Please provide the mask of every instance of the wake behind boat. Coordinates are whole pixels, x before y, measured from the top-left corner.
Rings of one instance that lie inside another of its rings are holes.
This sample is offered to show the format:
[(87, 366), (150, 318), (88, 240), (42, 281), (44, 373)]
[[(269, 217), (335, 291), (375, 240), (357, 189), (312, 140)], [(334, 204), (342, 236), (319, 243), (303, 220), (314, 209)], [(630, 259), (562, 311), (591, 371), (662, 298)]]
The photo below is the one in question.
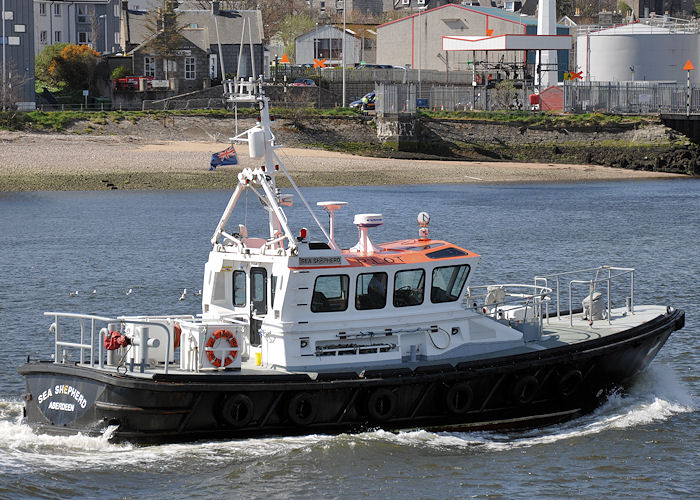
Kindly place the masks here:
[[(684, 326), (684, 312), (670, 307), (634, 304), (634, 269), (608, 266), (537, 276), (528, 284), (471, 285), (480, 257), (469, 250), (430, 236), (430, 215), (420, 212), (414, 232), (398, 242), (374, 243), (370, 231), (385, 222), (379, 213), (355, 214), (359, 242), (344, 250), (335, 243), (335, 212), (347, 209), (344, 201), (318, 202), (329, 218), (328, 228), (321, 224), (275, 152), (278, 146), (270, 128), (269, 103), (258, 82), (227, 82), (231, 104), (248, 103), (257, 106), (261, 117), (255, 127), (232, 139), (247, 142), (250, 156), (259, 159), (262, 167), (241, 171), (238, 183), (211, 238), (212, 249), (204, 269), (200, 315), (110, 316), (50, 312), (55, 343), (52, 361), (30, 361), (18, 369), (26, 380), (25, 411), (27, 423), (44, 432), (100, 434), (110, 426), (113, 440), (151, 442), (293, 434), (353, 432), (369, 428), (483, 429), (529, 427), (561, 421), (594, 410), (612, 388), (626, 385), (651, 362), (672, 332)], [(232, 220), (237, 202), (246, 194), (259, 198), (268, 232), (251, 236), (246, 226)], [(284, 210), (296, 197), (309, 211), (322, 238), (314, 239), (306, 228), (293, 228)], [(287, 175), (295, 194), (280, 192), (276, 176)]]

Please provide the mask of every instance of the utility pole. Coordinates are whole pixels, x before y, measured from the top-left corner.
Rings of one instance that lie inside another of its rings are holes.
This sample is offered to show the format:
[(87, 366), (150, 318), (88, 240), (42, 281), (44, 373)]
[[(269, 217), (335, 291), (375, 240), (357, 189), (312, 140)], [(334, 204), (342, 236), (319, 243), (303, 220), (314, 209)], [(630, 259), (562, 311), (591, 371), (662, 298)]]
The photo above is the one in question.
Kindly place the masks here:
[(347, 0), (343, 0), (343, 27), (342, 50), (342, 107), (345, 107), (346, 103), (346, 56), (345, 58), (346, 50), (346, 6)]
[(5, 0), (2, 0), (2, 66), (2, 91), (0, 94), (0, 98), (2, 98), (2, 110), (5, 111), (7, 98), (6, 97), (7, 88), (6, 81), (6, 48), (7, 42), (5, 24)]

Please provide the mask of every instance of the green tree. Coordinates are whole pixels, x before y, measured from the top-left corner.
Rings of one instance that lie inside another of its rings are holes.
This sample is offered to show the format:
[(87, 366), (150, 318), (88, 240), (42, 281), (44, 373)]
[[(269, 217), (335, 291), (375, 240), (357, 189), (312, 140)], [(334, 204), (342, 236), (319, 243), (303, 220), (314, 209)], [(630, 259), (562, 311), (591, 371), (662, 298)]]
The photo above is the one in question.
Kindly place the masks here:
[(279, 34), (285, 47), (285, 51), (288, 56), (293, 58), (295, 54), (295, 38), (303, 34), (312, 30), (316, 25), (316, 21), (306, 14), (302, 14), (300, 15), (289, 15), (279, 24)]
[(75, 90), (90, 89), (94, 81), (95, 71), (100, 60), (100, 54), (86, 45), (79, 45), (60, 43), (45, 48), (36, 61), (36, 77), (46, 84), (50, 86)]
[(35, 78), (47, 86), (55, 86), (54, 80), (50, 73), (49, 69), (54, 60), (60, 58), (61, 51), (69, 44), (65, 43), (56, 43), (48, 46), (35, 58)]

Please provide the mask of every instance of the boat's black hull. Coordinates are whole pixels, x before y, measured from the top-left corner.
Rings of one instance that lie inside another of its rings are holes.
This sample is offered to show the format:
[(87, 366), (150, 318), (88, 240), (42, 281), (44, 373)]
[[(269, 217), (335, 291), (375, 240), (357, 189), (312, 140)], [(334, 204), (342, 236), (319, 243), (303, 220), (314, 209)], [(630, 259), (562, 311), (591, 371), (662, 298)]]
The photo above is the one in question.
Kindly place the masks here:
[(638, 327), (604, 338), (527, 354), (459, 364), (426, 367), (412, 371), (407, 369), (364, 372), (362, 377), (349, 373), (322, 373), (315, 381), (304, 375), (161, 375), (152, 380), (112, 375), (73, 365), (36, 362), (22, 365), (18, 371), (26, 378), (27, 392), (25, 405), (27, 422), (45, 432), (68, 434), (78, 433), (99, 434), (109, 425), (119, 425), (111, 439), (139, 442), (152, 442), (251, 437), (265, 435), (353, 432), (369, 428), (400, 429), (415, 428), (480, 429), (529, 427), (558, 422), (595, 409), (610, 389), (624, 385), (637, 373), (648, 365), (673, 331), (683, 327), (684, 311), (674, 310)]

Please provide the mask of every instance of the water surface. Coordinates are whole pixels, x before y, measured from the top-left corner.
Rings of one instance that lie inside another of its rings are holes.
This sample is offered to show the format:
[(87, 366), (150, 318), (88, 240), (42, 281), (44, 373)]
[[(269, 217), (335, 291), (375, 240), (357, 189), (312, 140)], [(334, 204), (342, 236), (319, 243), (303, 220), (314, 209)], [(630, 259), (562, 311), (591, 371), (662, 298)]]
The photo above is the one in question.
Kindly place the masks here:
[[(202, 308), (192, 293), (178, 302), (182, 289), (199, 290), (210, 237), (230, 194), (223, 191), (171, 192), (122, 192), (0, 193), (0, 498), (208, 498), (231, 497), (260, 498), (505, 498), (694, 497), (700, 489), (698, 454), (698, 309), (700, 181), (694, 180), (560, 184), (396, 186), (305, 189), (309, 202), (340, 199), (351, 203), (336, 215), (339, 243), (346, 248), (358, 240), (351, 216), (356, 213), (383, 213), (386, 225), (370, 232), (374, 242), (417, 236), (416, 214), (424, 209), (432, 215), (431, 236), (452, 241), (482, 255), (482, 263), (474, 275), (474, 283), (529, 282), (535, 274), (606, 264), (636, 267), (636, 302), (670, 304), (687, 310), (686, 328), (674, 334), (652, 365), (627, 394), (616, 394), (595, 413), (558, 426), (515, 433), (368, 432), (356, 435), (291, 437), (142, 447), (109, 444), (106, 438), (53, 437), (34, 434), (21, 423), (23, 384), (15, 369), (29, 355), (46, 359), (53, 351), (45, 310), (116, 314), (197, 313)], [(233, 218), (253, 230), (258, 227), (259, 201), (250, 197)], [(309, 217), (295, 221), (303, 212), (298, 198), (289, 216), (295, 232), (303, 225), (320, 238)]]

